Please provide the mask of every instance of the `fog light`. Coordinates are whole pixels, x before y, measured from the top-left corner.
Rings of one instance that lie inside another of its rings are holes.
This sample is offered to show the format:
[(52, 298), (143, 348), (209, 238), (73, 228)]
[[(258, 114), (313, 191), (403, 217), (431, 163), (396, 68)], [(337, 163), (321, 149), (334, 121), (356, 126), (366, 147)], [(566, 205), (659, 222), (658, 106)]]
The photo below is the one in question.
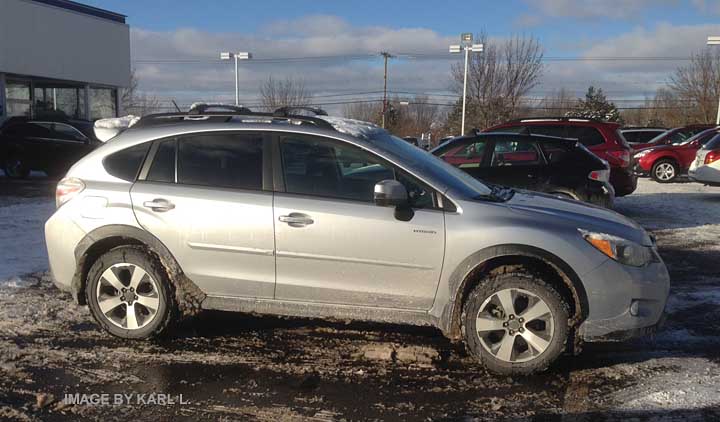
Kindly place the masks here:
[(630, 310), (630, 314), (633, 316), (638, 316), (639, 312), (640, 301), (638, 300), (633, 300), (631, 301)]

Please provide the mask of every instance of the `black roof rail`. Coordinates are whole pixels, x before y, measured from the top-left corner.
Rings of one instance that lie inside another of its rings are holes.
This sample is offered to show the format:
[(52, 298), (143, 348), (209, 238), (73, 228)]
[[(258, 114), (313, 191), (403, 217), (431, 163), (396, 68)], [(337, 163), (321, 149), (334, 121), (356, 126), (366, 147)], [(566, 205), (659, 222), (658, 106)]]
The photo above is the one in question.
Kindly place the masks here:
[(267, 113), (253, 112), (246, 108), (239, 106), (237, 111), (221, 112), (205, 112), (201, 113), (196, 111), (152, 114), (142, 117), (132, 128), (146, 127), (165, 124), (187, 122), (213, 122), (217, 123), (228, 122), (238, 118), (241, 122), (254, 123), (262, 123), (285, 122), (298, 125), (306, 124), (310, 124), (320, 128), (336, 131), (335, 127), (327, 121), (319, 118), (307, 116), (289, 114), (284, 116), (277, 116), (272, 113)]
[(188, 112), (189, 115), (200, 115), (205, 113), (209, 109), (221, 109), (235, 112), (244, 113), (253, 113), (250, 109), (242, 106), (238, 106), (216, 103), (196, 103), (191, 106)]
[(508, 122), (519, 123), (525, 121), (535, 121), (552, 120), (565, 121), (576, 120), (593, 122), (600, 123), (606, 123), (605, 121), (597, 119), (591, 118), (582, 117), (566, 116), (544, 116), (540, 117), (526, 117), (509, 120)]
[(320, 115), (327, 116), (328, 114), (325, 110), (316, 107), (302, 106), (286, 106), (276, 109), (272, 114), (277, 117), (289, 117), (293, 112), (298, 111), (306, 111), (314, 113), (316, 116)]

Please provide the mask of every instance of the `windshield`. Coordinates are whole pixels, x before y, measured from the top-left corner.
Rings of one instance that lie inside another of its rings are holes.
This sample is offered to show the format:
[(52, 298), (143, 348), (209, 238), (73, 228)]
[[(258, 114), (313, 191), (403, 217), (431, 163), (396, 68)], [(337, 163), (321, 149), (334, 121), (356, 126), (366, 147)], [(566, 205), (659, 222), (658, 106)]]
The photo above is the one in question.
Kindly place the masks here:
[(490, 187), (426, 151), (410, 144), (382, 129), (372, 131), (366, 136), (380, 150), (398, 158), (400, 162), (421, 174), (425, 174), (472, 198), (493, 195), (493, 191)]
[(660, 133), (660, 134), (648, 141), (648, 143), (652, 143), (651, 144), (659, 142), (662, 138), (663, 139), (667, 134), (668, 136), (676, 131), (677, 131), (677, 127), (676, 129), (669, 130), (665, 132)]

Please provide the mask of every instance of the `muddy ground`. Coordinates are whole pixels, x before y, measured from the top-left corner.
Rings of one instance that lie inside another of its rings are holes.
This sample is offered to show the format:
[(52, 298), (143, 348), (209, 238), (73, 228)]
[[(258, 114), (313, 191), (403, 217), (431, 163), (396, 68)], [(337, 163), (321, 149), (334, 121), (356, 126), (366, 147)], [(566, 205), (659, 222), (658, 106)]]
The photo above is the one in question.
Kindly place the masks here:
[[(43, 271), (17, 276), (0, 285), (0, 420), (204, 420), (539, 420), (719, 420), (720, 412), (720, 189), (686, 183), (662, 186), (644, 179), (637, 193), (617, 200), (617, 210), (635, 219), (655, 233), (673, 280), (666, 327), (654, 338), (623, 343), (586, 345), (580, 357), (565, 356), (545, 374), (524, 378), (495, 377), (474, 363), (460, 344), (452, 344), (433, 329), (363, 323), (333, 323), (315, 320), (275, 318), (208, 312), (183, 324), (171, 338), (156, 342), (129, 343), (111, 337), (98, 329), (86, 308), (76, 306), (68, 295), (58, 292)], [(65, 404), (65, 394), (99, 394), (133, 394), (133, 404)], [(152, 402), (153, 393), (170, 394), (176, 403), (163, 405)], [(40, 196), (45, 186), (37, 187), (30, 196)], [(5, 200), (14, 206), (26, 199)]]

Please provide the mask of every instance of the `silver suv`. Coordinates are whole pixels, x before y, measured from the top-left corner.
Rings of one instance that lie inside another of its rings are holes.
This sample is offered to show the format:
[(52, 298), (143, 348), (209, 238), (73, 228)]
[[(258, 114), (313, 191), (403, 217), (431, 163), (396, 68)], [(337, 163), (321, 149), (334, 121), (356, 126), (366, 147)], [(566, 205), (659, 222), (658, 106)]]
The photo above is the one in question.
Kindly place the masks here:
[(57, 187), (57, 210), (44, 227), (54, 283), (90, 308), (99, 325), (117, 337), (146, 340), (164, 333), (178, 319), (205, 309), (310, 317), (366, 320), (437, 327), (450, 339), (463, 340), (472, 354), (496, 373), (526, 374), (544, 369), (564, 351), (577, 352), (582, 341), (619, 340), (651, 331), (661, 320), (669, 289), (669, 276), (651, 237), (634, 222), (614, 212), (578, 202), (484, 184), (439, 159), (369, 123), (319, 115), (307, 117), (289, 109), (267, 115), (245, 111), (208, 111), (201, 108), (192, 112), (147, 116), (76, 163)]

